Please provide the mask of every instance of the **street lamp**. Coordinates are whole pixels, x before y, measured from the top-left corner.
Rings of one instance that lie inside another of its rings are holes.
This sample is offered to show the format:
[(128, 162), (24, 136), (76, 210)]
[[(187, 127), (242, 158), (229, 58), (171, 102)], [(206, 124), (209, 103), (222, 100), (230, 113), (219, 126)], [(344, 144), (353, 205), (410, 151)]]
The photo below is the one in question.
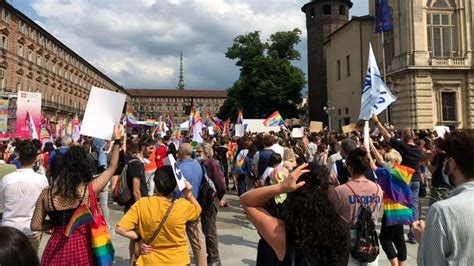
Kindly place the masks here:
[(330, 100), (328, 100), (327, 104), (328, 105), (323, 107), (324, 111), (328, 114), (328, 123), (329, 131), (332, 131), (332, 111), (336, 109), (335, 108), (334, 106), (331, 106), (331, 104)]

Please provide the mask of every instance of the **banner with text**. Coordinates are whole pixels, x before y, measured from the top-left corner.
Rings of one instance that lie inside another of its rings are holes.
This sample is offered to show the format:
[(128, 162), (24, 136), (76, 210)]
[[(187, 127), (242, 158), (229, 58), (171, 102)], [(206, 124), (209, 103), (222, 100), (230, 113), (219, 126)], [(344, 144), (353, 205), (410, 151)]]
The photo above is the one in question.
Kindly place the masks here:
[(16, 118), (16, 136), (30, 139), (34, 138), (38, 138), (38, 132), (40, 132), (41, 118), (42, 94), (32, 92), (18, 91)]

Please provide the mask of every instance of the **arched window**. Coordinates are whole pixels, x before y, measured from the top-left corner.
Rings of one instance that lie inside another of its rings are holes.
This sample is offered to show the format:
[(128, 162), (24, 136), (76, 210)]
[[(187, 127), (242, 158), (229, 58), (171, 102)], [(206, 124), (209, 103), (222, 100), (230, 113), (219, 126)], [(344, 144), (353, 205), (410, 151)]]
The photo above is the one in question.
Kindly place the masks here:
[(458, 39), (455, 7), (451, 0), (437, 0), (428, 2), (427, 21), (428, 49), (432, 57), (448, 57), (457, 56), (458, 48)]

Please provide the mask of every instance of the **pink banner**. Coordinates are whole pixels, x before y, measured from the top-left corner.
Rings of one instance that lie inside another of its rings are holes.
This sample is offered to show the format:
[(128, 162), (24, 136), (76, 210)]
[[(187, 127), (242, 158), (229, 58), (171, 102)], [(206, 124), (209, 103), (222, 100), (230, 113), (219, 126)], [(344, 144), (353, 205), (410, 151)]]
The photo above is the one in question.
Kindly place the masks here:
[(41, 93), (37, 93), (29, 92), (19, 91), (17, 100), (16, 123), (16, 136), (19, 137), (31, 139), (32, 138), (38, 138), (38, 132), (40, 132), (41, 118)]

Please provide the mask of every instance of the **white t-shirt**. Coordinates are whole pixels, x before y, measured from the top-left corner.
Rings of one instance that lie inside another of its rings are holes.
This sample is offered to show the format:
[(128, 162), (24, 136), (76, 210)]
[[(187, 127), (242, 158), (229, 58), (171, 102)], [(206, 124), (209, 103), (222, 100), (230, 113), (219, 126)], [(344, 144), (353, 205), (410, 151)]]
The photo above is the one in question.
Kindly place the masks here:
[(31, 235), (35, 232), (30, 231), (30, 225), (37, 200), (42, 191), (48, 184), (47, 178), (43, 175), (34, 172), (33, 169), (28, 169), (22, 168), (5, 176), (0, 183), (0, 196), (4, 211), (2, 219), (2, 226), (8, 226), (13, 227), (21, 231), (26, 235)]

